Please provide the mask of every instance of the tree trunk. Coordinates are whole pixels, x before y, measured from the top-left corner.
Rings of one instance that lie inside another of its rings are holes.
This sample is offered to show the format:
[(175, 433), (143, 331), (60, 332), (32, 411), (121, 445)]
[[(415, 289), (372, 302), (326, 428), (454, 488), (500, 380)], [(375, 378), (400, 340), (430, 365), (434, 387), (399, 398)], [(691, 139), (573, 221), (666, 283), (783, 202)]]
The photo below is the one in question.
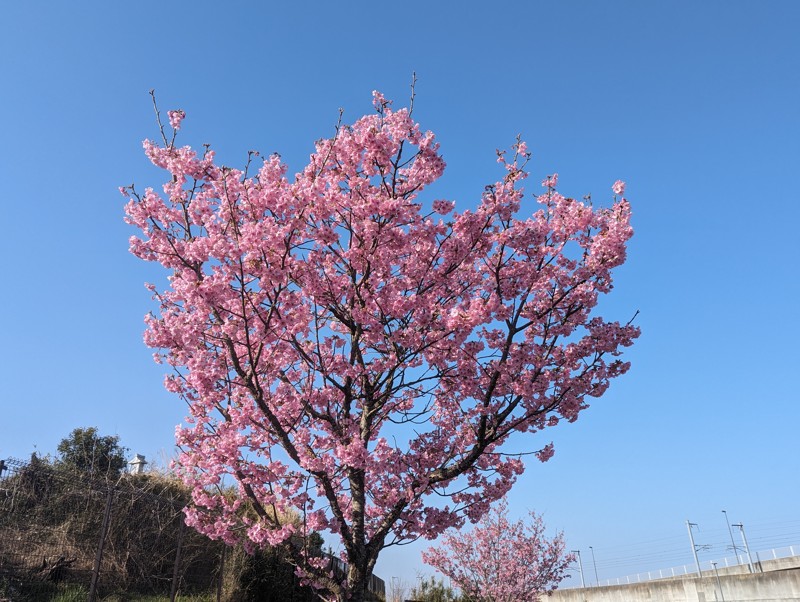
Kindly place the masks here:
[(366, 571), (357, 563), (353, 562), (348, 564), (348, 572), (347, 577), (348, 587), (351, 593), (351, 597), (341, 602), (366, 602), (370, 599), (368, 591), (369, 577)]

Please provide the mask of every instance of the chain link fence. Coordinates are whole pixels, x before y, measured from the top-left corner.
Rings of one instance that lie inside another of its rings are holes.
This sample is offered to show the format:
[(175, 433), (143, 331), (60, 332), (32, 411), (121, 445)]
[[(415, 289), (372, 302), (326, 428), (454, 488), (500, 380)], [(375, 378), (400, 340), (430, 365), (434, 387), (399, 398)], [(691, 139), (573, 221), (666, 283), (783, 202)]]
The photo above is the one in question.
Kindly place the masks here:
[[(29, 464), (15, 459), (0, 460), (0, 602), (57, 601), (162, 602), (311, 602), (319, 599), (301, 583), (282, 548), (266, 548), (251, 556), (239, 548), (229, 548), (185, 527), (182, 509), (190, 502), (188, 492), (179, 482), (155, 473), (127, 474), (112, 482), (60, 467), (34, 457)], [(374, 600), (385, 600), (385, 583), (373, 575), (369, 588)], [(344, 578), (347, 564), (328, 554), (333, 572)]]
[(85, 476), (56, 468), (34, 456), (30, 464), (11, 459), (0, 462), (0, 600), (46, 600), (60, 590), (58, 584), (71, 584), (86, 591), (90, 602), (116, 591), (168, 596), (173, 601), (179, 593), (216, 592), (221, 596), (223, 546), (184, 527), (182, 511), (188, 500), (187, 495), (175, 482), (157, 475), (124, 475), (115, 482), (93, 480)]

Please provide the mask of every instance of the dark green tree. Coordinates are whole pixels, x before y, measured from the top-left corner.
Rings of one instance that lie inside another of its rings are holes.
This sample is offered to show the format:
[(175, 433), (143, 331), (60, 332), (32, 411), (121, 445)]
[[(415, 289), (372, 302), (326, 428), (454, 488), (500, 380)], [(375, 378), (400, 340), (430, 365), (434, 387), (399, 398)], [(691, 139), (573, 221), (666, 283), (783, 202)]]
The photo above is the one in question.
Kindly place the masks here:
[(119, 445), (119, 436), (100, 436), (96, 427), (75, 428), (69, 436), (63, 439), (57, 446), (58, 455), (57, 464), (63, 467), (90, 474), (92, 476), (113, 479), (119, 477), (127, 464), (128, 449)]

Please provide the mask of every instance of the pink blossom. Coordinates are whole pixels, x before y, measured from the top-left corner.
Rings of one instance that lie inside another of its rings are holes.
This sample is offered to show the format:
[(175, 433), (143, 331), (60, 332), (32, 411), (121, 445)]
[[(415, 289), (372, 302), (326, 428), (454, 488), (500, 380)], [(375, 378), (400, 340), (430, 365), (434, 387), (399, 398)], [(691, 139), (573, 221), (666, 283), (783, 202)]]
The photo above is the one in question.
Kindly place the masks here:
[(175, 130), (180, 130), (182, 120), (185, 118), (185, 112), (179, 109), (177, 110), (170, 110), (167, 112), (170, 124), (170, 126)]
[[(545, 462), (552, 458), (555, 452), (554, 445), (550, 443), (534, 454), (541, 462)], [(557, 417), (553, 417), (553, 421), (548, 421), (548, 426), (552, 426), (553, 422), (557, 421)]]
[(557, 188), (558, 180), (558, 175), (559, 174), (555, 173), (546, 177), (542, 182), (542, 186), (548, 188), (553, 189)]
[(616, 180), (612, 187), (612, 191), (613, 191), (615, 195), (624, 195), (625, 189), (625, 182), (624, 182), (620, 180)]
[(433, 210), (437, 213), (441, 215), (447, 215), (454, 209), (455, 203), (451, 201), (441, 200), (435, 200), (433, 203)]

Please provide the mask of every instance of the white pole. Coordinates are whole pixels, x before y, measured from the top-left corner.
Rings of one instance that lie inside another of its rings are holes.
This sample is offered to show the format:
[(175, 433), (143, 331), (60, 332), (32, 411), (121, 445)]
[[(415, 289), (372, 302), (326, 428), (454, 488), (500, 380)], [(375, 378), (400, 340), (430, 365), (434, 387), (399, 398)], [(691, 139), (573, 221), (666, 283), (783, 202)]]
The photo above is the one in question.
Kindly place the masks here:
[(752, 557), (746, 538), (743, 526), (743, 524), (739, 523), (732, 526), (737, 526), (740, 530), (745, 547), (749, 563), (750, 571), (751, 573), (755, 573), (755, 568), (753, 564)]
[(695, 545), (691, 528), (693, 526), (698, 526), (694, 523), (692, 523), (687, 520), (686, 522), (690, 540), (693, 555), (695, 560), (697, 571), (698, 576), (702, 576), (700, 566), (699, 560), (697, 554), (697, 549)]
[(582, 588), (586, 588), (584, 577), (582, 565), (581, 555), (579, 550), (572, 550), (572, 553), (576, 554), (578, 559), (579, 565), (579, 569), (581, 580)]

